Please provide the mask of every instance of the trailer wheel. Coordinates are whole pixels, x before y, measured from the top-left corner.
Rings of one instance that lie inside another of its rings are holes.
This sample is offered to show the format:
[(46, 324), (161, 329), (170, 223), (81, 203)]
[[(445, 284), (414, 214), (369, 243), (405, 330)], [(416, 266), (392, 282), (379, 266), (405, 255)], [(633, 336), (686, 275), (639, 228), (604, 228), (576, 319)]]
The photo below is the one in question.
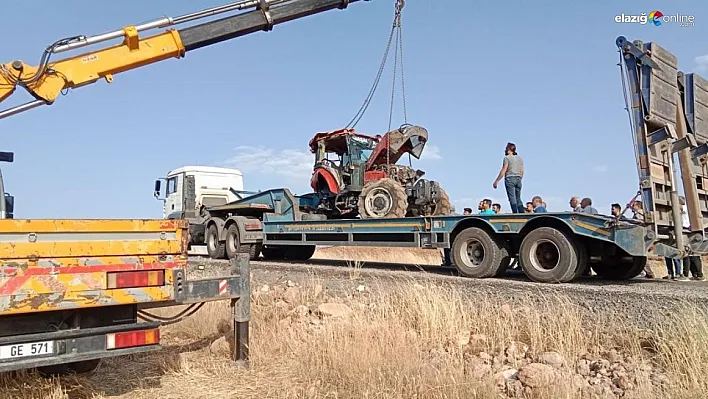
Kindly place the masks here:
[(647, 257), (613, 256), (609, 256), (603, 255), (600, 262), (591, 264), (592, 269), (600, 278), (608, 280), (628, 280), (638, 276), (644, 269), (647, 261)]
[(503, 261), (506, 256), (507, 260), (509, 255), (505, 247), (502, 245), (484, 230), (476, 227), (470, 227), (460, 232), (455, 238), (451, 249), (452, 255), (452, 260), (459, 273), (466, 277), (477, 278), (486, 278), (498, 275), (505, 265)]
[(537, 282), (550, 283), (567, 282), (572, 281), (579, 267), (577, 244), (567, 233), (550, 227), (542, 227), (529, 232), (522, 241), (519, 251), (519, 256), (522, 269), (529, 278)]
[(263, 256), (264, 260), (285, 260), (285, 250), (280, 247), (273, 247), (263, 246), (261, 252)]
[(243, 251), (240, 241), (239, 231), (238, 227), (236, 223), (232, 223), (228, 228), (226, 237), (225, 246), (226, 254), (229, 259), (236, 258), (237, 254)]
[(316, 249), (316, 246), (299, 246), (290, 246), (285, 249), (285, 259), (288, 260), (302, 261), (309, 260), (313, 255)]
[(223, 259), (225, 256), (225, 244), (219, 241), (218, 228), (213, 224), (209, 226), (207, 231), (206, 244), (209, 257), (213, 259)]

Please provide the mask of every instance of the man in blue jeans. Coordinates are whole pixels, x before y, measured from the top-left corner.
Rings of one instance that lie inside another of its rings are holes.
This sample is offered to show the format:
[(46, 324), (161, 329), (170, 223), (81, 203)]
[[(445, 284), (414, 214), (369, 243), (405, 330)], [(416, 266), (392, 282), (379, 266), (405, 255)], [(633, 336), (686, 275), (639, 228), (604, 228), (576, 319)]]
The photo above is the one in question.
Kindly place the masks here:
[(523, 159), (516, 153), (516, 147), (514, 143), (507, 143), (505, 150), (505, 156), (503, 160), (503, 165), (498, 175), (493, 184), (493, 188), (497, 188), (500, 180), (504, 177), (504, 184), (512, 213), (524, 213), (524, 205), (521, 196), (522, 181), (524, 172)]

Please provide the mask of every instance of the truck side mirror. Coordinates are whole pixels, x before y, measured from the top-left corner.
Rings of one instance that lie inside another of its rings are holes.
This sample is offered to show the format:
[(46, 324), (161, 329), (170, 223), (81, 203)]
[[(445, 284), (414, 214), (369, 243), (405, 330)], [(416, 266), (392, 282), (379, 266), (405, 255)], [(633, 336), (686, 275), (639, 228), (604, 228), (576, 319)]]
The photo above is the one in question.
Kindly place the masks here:
[(6, 213), (6, 218), (9, 219), (13, 219), (14, 205), (14, 198), (13, 196), (6, 193), (5, 195)]
[(161, 188), (161, 179), (160, 181), (159, 179), (155, 181), (154, 186), (154, 197), (159, 200)]

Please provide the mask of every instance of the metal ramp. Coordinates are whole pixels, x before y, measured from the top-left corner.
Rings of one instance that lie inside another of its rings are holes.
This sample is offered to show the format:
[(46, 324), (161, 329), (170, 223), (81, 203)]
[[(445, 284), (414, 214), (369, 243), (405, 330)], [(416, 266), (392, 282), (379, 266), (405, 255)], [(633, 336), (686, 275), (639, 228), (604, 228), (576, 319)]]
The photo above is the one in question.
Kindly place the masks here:
[[(616, 39), (616, 44), (619, 49), (624, 93), (634, 142), (641, 196), (645, 213), (645, 222), (652, 227), (653, 234), (648, 234), (647, 241), (655, 241), (655, 254), (679, 258), (692, 253), (708, 253), (708, 242), (704, 241), (704, 227), (708, 221), (708, 109), (708, 82), (696, 73), (685, 74), (679, 70), (678, 60), (675, 55), (653, 42), (630, 41), (621, 36)], [(683, 229), (679, 192), (681, 178), (691, 229)], [(680, 175), (676, 173), (676, 160), (678, 160)]]

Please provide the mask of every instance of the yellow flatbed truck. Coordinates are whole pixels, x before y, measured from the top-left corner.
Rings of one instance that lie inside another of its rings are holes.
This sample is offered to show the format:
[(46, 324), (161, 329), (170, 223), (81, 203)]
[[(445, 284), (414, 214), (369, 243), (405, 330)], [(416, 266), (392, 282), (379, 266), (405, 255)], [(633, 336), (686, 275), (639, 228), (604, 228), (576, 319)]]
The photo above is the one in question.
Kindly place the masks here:
[(249, 298), (250, 293), (248, 260), (245, 256), (237, 262), (239, 269), (230, 277), (190, 281), (186, 277), (186, 249), (187, 223), (182, 220), (7, 220), (0, 220), (0, 365), (0, 372), (35, 367), (50, 373), (85, 372), (95, 369), (102, 358), (160, 349), (160, 321), (138, 321), (151, 316), (144, 309), (190, 304), (193, 310), (196, 304), (215, 300), (234, 299), (236, 329), (238, 343), (234, 354), (237, 360), (247, 361)]

